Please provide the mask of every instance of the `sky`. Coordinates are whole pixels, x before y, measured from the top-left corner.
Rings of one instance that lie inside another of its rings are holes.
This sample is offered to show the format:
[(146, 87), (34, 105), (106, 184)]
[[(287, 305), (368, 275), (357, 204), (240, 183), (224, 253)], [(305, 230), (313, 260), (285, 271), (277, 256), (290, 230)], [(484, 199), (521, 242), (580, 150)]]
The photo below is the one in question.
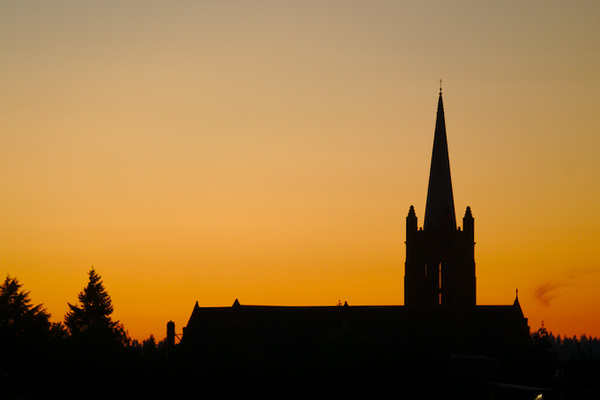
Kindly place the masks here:
[(196, 301), (201, 306), (230, 306), (237, 298), (241, 304), (274, 305), (403, 305), (405, 217), (413, 204), (422, 227), (439, 86), (442, 79), (451, 168), (458, 224), (469, 205), (475, 217), (477, 304), (513, 304), (516, 294), (532, 331), (543, 325), (554, 334), (600, 336), (600, 130), (598, 120), (600, 81), (600, 3), (596, 1), (200, 1), (92, 1), (49, 2), (3, 1), (0, 8), (0, 272), (18, 279), (35, 304), (43, 303), (55, 322), (62, 321), (70, 303), (75, 304), (92, 265), (101, 276), (115, 308), (113, 317), (123, 323), (133, 339), (165, 338), (167, 321), (175, 321), (177, 334), (186, 325)]

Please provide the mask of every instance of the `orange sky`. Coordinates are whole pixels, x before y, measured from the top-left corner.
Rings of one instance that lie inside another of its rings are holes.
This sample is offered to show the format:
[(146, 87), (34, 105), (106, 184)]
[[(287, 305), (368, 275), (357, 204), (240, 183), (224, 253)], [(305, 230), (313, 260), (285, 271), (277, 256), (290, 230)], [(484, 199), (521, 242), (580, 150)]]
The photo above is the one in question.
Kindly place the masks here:
[(370, 304), (403, 304), (404, 223), (410, 205), (414, 205), (422, 226), (437, 102), (438, 80), (444, 79), (444, 100), (455, 201), (459, 223), (468, 204), (473, 210), (476, 231), (477, 295), (479, 304), (511, 304), (517, 287), (521, 304), (533, 331), (543, 324), (556, 334), (600, 336), (600, 164), (599, 149), (600, 34), (598, 2), (444, 2), (328, 1), (300, 2), (69, 1), (57, 3), (4, 2), (0, 7), (0, 73), (4, 77), (0, 97), (0, 259), (2, 272), (18, 278), (35, 303), (42, 303), (58, 322), (87, 282), (87, 271), (93, 265), (101, 275), (115, 306), (115, 315), (135, 339), (165, 336), (167, 321), (173, 320), (181, 333), (197, 300), (203, 306), (241, 304), (297, 305)]

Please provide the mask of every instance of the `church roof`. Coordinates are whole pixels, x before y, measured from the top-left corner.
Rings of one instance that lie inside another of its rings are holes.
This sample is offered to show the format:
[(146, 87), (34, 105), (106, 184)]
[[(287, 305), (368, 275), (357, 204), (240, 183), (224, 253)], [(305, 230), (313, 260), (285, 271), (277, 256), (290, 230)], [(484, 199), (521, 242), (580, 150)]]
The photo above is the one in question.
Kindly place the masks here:
[(318, 349), (324, 339), (337, 332), (348, 329), (369, 342), (382, 348), (400, 346), (422, 346), (442, 352), (452, 352), (460, 354), (481, 354), (498, 357), (513, 342), (528, 342), (529, 328), (519, 306), (511, 305), (491, 305), (460, 309), (445, 307), (408, 308), (403, 306), (274, 306), (244, 305), (236, 301), (234, 305), (227, 307), (199, 307), (196, 303), (180, 344), (191, 351), (195, 349), (240, 346), (291, 355), (296, 354), (293, 358)]

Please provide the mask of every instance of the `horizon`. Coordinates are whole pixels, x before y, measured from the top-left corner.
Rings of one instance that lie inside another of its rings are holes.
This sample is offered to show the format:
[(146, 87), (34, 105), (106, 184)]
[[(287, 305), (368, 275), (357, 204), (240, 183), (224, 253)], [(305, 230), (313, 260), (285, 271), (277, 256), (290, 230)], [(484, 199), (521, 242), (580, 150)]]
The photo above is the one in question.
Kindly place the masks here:
[(54, 322), (60, 322), (87, 282), (87, 273), (92, 265), (101, 276), (115, 308), (114, 316), (136, 340), (165, 337), (167, 321), (175, 321), (177, 334), (186, 324), (197, 301), (201, 306), (262, 305), (404, 305), (405, 218), (412, 204), (423, 227), (439, 83), (441, 77), (456, 216), (459, 224), (468, 205), (475, 219), (477, 305), (512, 304), (516, 293), (532, 333), (543, 325), (556, 335), (600, 337), (600, 294), (600, 215), (597, 204), (600, 193), (599, 132), (596, 126), (600, 28), (595, 20), (600, 4), (590, 1), (569, 5), (554, 0), (541, 7), (521, 3), (485, 4), (471, 2), (413, 4), (327, 1), (302, 3), (264, 1), (196, 4), (154, 1), (114, 4), (94, 1), (28, 5), (16, 3), (2, 5), (0, 35), (6, 59), (0, 70), (7, 79), (0, 95), (2, 140), (0, 257), (4, 274), (18, 279), (35, 304), (44, 304)]

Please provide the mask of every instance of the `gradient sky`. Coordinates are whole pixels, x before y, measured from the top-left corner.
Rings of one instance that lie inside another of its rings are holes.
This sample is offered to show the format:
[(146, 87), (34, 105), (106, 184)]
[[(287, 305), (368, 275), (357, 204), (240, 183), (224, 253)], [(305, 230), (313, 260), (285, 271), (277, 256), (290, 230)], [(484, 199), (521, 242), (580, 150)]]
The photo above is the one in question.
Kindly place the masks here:
[(600, 336), (600, 111), (600, 1), (524, 1), (144, 1), (1, 2), (0, 7), (0, 268), (23, 284), (35, 304), (42, 303), (58, 322), (86, 284), (89, 267), (95, 266), (114, 302), (115, 314), (133, 338), (164, 337), (168, 320), (174, 320), (178, 334), (187, 322), (196, 301), (202, 306), (230, 306), (236, 298), (243, 304), (288, 305), (334, 305), (340, 300), (351, 305), (403, 305), (405, 217), (413, 204), (422, 227), (440, 78), (442, 78), (455, 202), (460, 225), (466, 206), (472, 206), (475, 223), (478, 304), (512, 304), (518, 287), (520, 303), (533, 331), (543, 324), (555, 334)]

